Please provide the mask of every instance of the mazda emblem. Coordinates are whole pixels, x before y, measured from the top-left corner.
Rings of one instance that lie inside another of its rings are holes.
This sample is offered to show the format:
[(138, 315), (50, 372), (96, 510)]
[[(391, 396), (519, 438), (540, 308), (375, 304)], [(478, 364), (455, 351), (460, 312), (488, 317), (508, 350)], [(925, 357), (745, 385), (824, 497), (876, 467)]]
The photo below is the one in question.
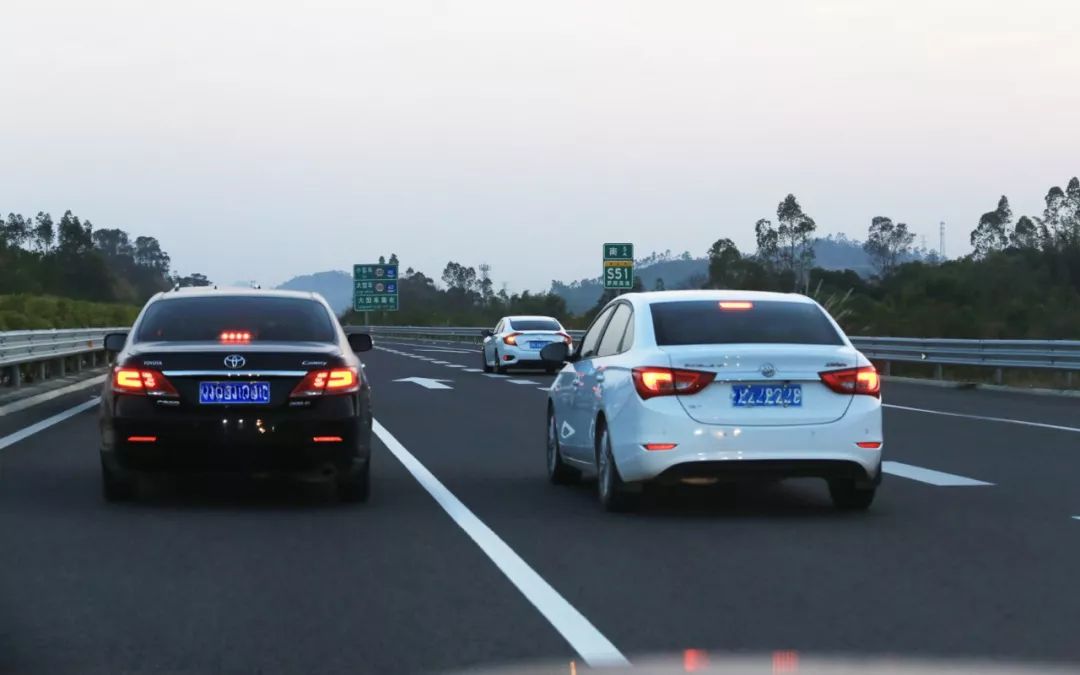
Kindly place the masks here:
[(243, 367), (247, 360), (242, 356), (233, 353), (232, 355), (226, 356), (224, 360), (224, 365), (231, 369), (235, 369)]

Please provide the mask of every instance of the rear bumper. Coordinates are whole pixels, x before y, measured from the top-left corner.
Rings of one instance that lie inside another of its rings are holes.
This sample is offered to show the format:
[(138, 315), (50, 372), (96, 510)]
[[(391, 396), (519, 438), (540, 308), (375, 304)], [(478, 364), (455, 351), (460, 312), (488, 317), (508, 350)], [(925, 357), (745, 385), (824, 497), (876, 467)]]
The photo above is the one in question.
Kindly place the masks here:
[[(829, 478), (845, 477), (869, 484), (880, 483), (882, 448), (861, 448), (855, 443), (869, 441), (882, 442), (880, 400), (860, 396), (841, 419), (821, 425), (762, 426), (707, 425), (691, 421), (674, 398), (652, 399), (634, 411), (625, 409), (609, 421), (615, 459), (622, 479), (629, 481), (659, 480), (670, 481), (701, 477), (741, 479), (809, 476)], [(646, 451), (645, 443), (676, 443), (675, 449)]]

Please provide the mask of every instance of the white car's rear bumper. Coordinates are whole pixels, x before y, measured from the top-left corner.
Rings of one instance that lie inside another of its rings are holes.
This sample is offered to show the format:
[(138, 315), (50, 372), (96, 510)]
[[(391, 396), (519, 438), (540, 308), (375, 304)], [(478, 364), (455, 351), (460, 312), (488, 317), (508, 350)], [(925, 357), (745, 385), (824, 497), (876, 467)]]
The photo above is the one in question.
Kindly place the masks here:
[[(830, 423), (792, 426), (750, 426), (701, 424), (690, 419), (675, 397), (629, 400), (625, 407), (608, 420), (616, 464), (624, 481), (719, 476), (841, 476), (851, 477), (860, 481), (877, 482), (880, 478), (882, 448), (861, 448), (858, 442), (883, 442), (880, 399), (857, 395), (843, 418)], [(645, 450), (647, 443), (675, 443), (676, 447), (669, 450)]]

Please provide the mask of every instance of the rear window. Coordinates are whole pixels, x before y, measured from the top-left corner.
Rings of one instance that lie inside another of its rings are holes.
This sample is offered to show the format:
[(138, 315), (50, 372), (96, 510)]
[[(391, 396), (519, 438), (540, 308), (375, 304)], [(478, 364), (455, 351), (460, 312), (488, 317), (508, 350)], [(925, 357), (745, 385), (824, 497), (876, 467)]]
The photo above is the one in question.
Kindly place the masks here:
[(684, 301), (651, 304), (651, 308), (657, 345), (676, 345), (748, 343), (805, 344), (840, 345), (844, 342), (823, 311), (813, 304), (777, 301), (753, 302), (750, 309), (725, 310), (720, 308), (718, 301)]
[(526, 319), (516, 320), (511, 320), (512, 330), (522, 330), (527, 331), (536, 330), (557, 331), (561, 330), (561, 326), (556, 322), (552, 320), (542, 319)]
[(217, 341), (223, 331), (250, 331), (253, 341), (301, 341), (332, 342), (337, 340), (331, 316), (320, 302), (298, 298), (234, 296), (172, 298), (152, 303), (147, 309), (138, 329), (136, 341)]

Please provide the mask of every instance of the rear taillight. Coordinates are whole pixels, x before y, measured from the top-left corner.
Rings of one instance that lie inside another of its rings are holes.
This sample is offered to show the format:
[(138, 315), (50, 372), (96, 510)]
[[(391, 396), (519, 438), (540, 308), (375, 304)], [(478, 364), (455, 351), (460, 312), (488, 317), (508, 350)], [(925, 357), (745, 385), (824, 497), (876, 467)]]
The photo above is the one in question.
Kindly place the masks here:
[(517, 345), (517, 337), (521, 335), (521, 333), (511, 333), (503, 338), (504, 343), (511, 345)]
[(300, 398), (319, 396), (326, 394), (339, 394), (352, 393), (359, 390), (359, 374), (357, 368), (341, 368), (328, 370), (310, 371), (294, 389), (289, 397)]
[(168, 380), (157, 370), (125, 368), (121, 367), (114, 369), (112, 387), (114, 392), (128, 394), (167, 397), (179, 397), (178, 392)]
[(713, 381), (715, 374), (710, 372), (674, 369), (658, 367), (641, 367), (633, 369), (632, 373), (635, 386), (642, 399), (647, 399), (652, 397), (670, 395), (691, 395), (700, 391)]
[(873, 365), (864, 367), (827, 371), (819, 373), (821, 381), (833, 391), (843, 394), (880, 396), (880, 377)]

